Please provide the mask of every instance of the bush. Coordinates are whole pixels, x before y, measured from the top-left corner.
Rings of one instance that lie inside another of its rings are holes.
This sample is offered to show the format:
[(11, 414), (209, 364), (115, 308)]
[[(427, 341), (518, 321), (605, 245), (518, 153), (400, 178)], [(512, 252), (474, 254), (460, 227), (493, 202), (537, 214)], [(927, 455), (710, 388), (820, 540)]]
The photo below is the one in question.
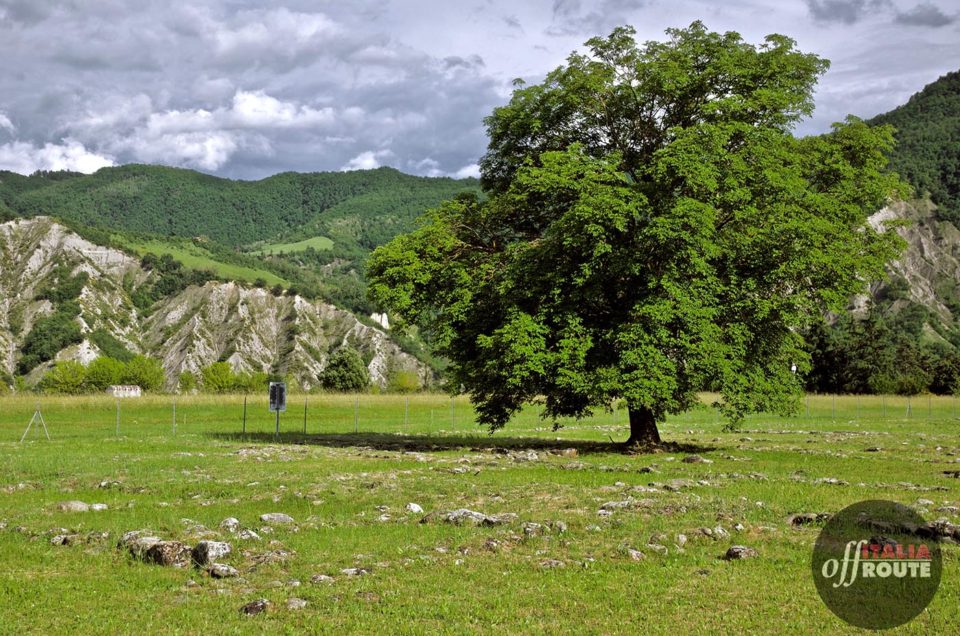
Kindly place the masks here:
[(45, 392), (74, 395), (81, 394), (85, 391), (86, 368), (80, 363), (75, 361), (60, 361), (44, 376), (39, 385), (40, 389)]
[(185, 371), (180, 374), (178, 382), (178, 388), (181, 393), (190, 393), (196, 390), (198, 385), (197, 379), (195, 374), (189, 371)]
[(414, 371), (400, 370), (395, 370), (390, 373), (387, 386), (387, 391), (394, 393), (412, 393), (420, 390), (420, 383), (418, 374)]
[(92, 361), (86, 369), (86, 388), (90, 391), (99, 392), (103, 392), (110, 386), (120, 384), (125, 370), (125, 365), (121, 362), (110, 357), (105, 356), (101, 356)]
[(69, 306), (66, 311), (60, 310), (52, 315), (37, 320), (32, 329), (25, 339), (21, 351), (21, 358), (18, 364), (18, 373), (25, 374), (38, 365), (54, 358), (59, 351), (70, 345), (80, 343), (83, 339), (80, 326), (74, 319), (76, 314), (71, 315), (73, 307)]
[(225, 362), (216, 362), (206, 367), (201, 370), (203, 390), (210, 393), (227, 393), (235, 389), (236, 377), (229, 363)]
[(320, 383), (326, 389), (335, 391), (348, 392), (366, 390), (370, 384), (369, 372), (360, 355), (356, 350), (349, 348), (341, 348), (331, 357), (327, 366), (321, 374)]
[(138, 354), (125, 364), (121, 379), (122, 384), (138, 385), (145, 391), (154, 391), (162, 388), (165, 381), (165, 373), (159, 361)]

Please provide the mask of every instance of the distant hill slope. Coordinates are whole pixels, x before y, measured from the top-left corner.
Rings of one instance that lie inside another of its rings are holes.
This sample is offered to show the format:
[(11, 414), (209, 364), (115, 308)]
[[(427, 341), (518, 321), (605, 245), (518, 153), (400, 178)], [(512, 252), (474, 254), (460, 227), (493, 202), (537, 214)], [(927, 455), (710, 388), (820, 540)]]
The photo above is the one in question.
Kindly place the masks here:
[(943, 76), (911, 97), (906, 104), (870, 120), (870, 124), (892, 124), (896, 129), (897, 144), (891, 155), (891, 166), (917, 189), (918, 196), (923, 197), (928, 193), (933, 202), (939, 206), (937, 217), (960, 224), (960, 70)]
[(255, 182), (227, 180), (185, 169), (143, 165), (127, 165), (102, 169), (91, 175), (64, 172), (40, 173), (27, 177), (9, 172), (0, 172), (0, 202), (21, 216), (54, 216), (97, 227), (191, 238), (201, 235), (228, 246), (241, 246), (281, 238), (305, 239), (329, 231), (338, 234), (333, 240), (365, 245), (378, 244), (385, 228), (406, 227), (426, 209), (465, 190), (478, 190), (478, 181), (409, 176), (391, 168), (363, 171), (327, 173), (283, 173)]

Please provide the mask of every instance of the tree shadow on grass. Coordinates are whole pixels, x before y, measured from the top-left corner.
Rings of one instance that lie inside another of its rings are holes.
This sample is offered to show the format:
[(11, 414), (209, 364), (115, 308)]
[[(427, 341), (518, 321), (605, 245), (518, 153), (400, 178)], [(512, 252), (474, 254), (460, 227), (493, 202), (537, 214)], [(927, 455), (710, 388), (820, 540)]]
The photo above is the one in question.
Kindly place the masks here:
[(278, 437), (272, 432), (238, 433), (210, 433), (214, 437), (225, 441), (264, 444), (276, 443), (344, 448), (366, 448), (388, 451), (423, 452), (434, 452), (466, 449), (479, 451), (508, 453), (512, 451), (530, 450), (563, 454), (570, 449), (576, 449), (576, 455), (616, 453), (626, 455), (665, 453), (700, 453), (716, 450), (712, 447), (685, 443), (667, 442), (651, 447), (631, 447), (623, 443), (568, 439), (561, 440), (532, 437), (495, 437), (487, 435), (415, 435), (371, 432), (306, 434), (282, 431)]

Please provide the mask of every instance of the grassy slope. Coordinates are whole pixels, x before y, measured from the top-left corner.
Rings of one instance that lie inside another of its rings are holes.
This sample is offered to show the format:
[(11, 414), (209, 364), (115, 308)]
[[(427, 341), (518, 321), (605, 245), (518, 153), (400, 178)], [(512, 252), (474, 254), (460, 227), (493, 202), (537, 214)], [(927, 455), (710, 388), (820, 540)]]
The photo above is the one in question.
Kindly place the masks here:
[[(179, 399), (177, 437), (172, 436), (169, 397), (122, 402), (122, 438), (114, 435), (115, 402), (105, 398), (42, 399), (53, 441), (16, 442), (34, 407), (34, 398), (6, 398), (0, 408), (0, 470), (5, 477), (0, 494), (0, 559), (0, 623), (18, 633), (251, 633), (275, 632), (488, 633), (783, 633), (785, 626), (804, 634), (856, 633), (823, 608), (810, 579), (809, 558), (817, 528), (790, 529), (785, 516), (800, 511), (835, 511), (852, 502), (879, 497), (911, 504), (921, 497), (955, 505), (960, 497), (960, 481), (942, 476), (958, 449), (956, 400), (914, 400), (908, 420), (905, 399), (814, 398), (800, 418), (751, 417), (742, 433), (724, 433), (712, 412), (703, 409), (667, 422), (664, 437), (693, 445), (714, 464), (685, 464), (680, 453), (625, 457), (595, 444), (626, 435), (622, 411), (553, 434), (530, 411), (501, 433), (469, 435), (468, 409), (458, 401), (451, 422), (448, 397), (414, 396), (405, 427), (403, 398), (361, 396), (360, 435), (353, 435), (353, 396), (311, 396), (306, 445), (271, 443), (272, 423), (262, 398), (250, 400), (249, 440), (227, 436), (239, 430), (242, 397), (201, 397)], [(186, 528), (196, 521), (232, 542), (236, 551), (224, 560), (242, 570), (242, 578), (215, 582), (200, 571), (168, 569), (136, 563), (113, 546), (119, 532), (147, 526), (165, 537), (193, 541)], [(960, 629), (957, 545), (945, 545), (944, 579), (930, 609), (900, 633), (955, 633)], [(420, 516), (404, 512), (407, 502), (417, 502), (428, 512), (466, 507), (488, 513), (517, 512), (519, 521), (506, 527), (480, 528), (418, 523)], [(215, 528), (228, 515), (255, 529), (266, 512), (285, 512), (297, 519), (297, 528), (278, 527), (259, 542), (244, 542)], [(110, 531), (111, 539), (86, 546), (53, 547), (44, 532), (57, 528)], [(575, 459), (540, 452), (534, 461), (520, 461), (491, 449), (544, 445), (581, 450)], [(706, 481), (678, 492), (639, 493), (630, 489), (676, 478)], [(109, 504), (106, 513), (62, 513), (55, 504), (68, 498)], [(565, 534), (524, 535), (518, 523), (559, 521), (569, 525)], [(630, 497), (650, 503), (603, 518), (596, 514), (601, 503)], [(747, 544), (761, 552), (758, 559), (727, 563), (718, 558), (732, 544)], [(238, 607), (260, 596), (272, 600), (274, 609), (253, 619), (240, 616)], [(282, 548), (293, 553), (289, 561), (252, 567), (253, 556)], [(721, 525), (733, 535), (719, 541), (695, 537), (693, 529)], [(283, 430), (298, 430), (303, 424), (293, 397)], [(670, 553), (662, 557), (645, 546), (659, 532)], [(288, 597), (305, 598), (311, 604), (299, 613), (285, 608)], [(346, 577), (341, 568), (372, 567), (370, 576)], [(312, 585), (308, 579), (318, 572), (336, 577), (332, 584)], [(847, 486), (812, 483), (821, 476), (849, 481)], [(682, 552), (673, 547), (678, 532), (691, 539)], [(646, 552), (645, 561), (630, 560), (628, 546)], [(545, 569), (541, 562), (558, 559), (566, 567)], [(97, 488), (102, 480), (120, 481), (118, 488)], [(897, 482), (946, 491), (912, 490)], [(653, 465), (657, 472), (643, 475), (638, 469)], [(378, 521), (383, 505), (391, 519)], [(286, 433), (287, 443), (303, 437)]]
[(263, 255), (281, 252), (286, 253), (301, 252), (311, 248), (320, 251), (332, 249), (335, 243), (332, 240), (323, 236), (317, 236), (315, 237), (295, 242), (267, 244), (251, 253), (258, 255)]
[(241, 281), (252, 283), (258, 279), (264, 279), (269, 285), (279, 284), (288, 286), (289, 282), (266, 270), (225, 263), (201, 248), (191, 244), (170, 241), (154, 240), (132, 240), (117, 236), (116, 240), (141, 256), (149, 252), (158, 255), (168, 254), (183, 264), (187, 268), (213, 271), (217, 276), (225, 279)]

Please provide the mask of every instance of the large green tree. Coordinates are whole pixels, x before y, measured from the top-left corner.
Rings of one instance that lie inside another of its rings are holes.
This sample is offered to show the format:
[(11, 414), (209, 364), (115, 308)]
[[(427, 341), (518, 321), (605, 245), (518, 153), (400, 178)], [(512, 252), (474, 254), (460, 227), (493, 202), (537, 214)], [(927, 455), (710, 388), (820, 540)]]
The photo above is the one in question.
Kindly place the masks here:
[(546, 416), (583, 416), (620, 398), (628, 405), (632, 443), (659, 443), (658, 422), (691, 407), (704, 387), (720, 392), (719, 405), (733, 422), (750, 412), (794, 410), (801, 384), (791, 366), (807, 367), (800, 330), (828, 308), (838, 308), (869, 279), (881, 276), (884, 263), (898, 251), (900, 241), (893, 232), (874, 231), (866, 218), (902, 189), (896, 177), (886, 172), (884, 153), (892, 142), (890, 129), (870, 127), (852, 117), (821, 137), (796, 138), (790, 133), (796, 122), (813, 111), (812, 88), (829, 63), (815, 55), (800, 53), (791, 39), (773, 34), (754, 47), (735, 33), (712, 33), (698, 22), (685, 29), (668, 30), (668, 41), (637, 44), (629, 27), (587, 42), (588, 54), (574, 54), (540, 84), (518, 87), (509, 103), (487, 118), (490, 146), (481, 164), (485, 198), (463, 196), (427, 214), (422, 227), (375, 251), (369, 266), (374, 299), (407, 323), (417, 323), (451, 361), (452, 383), (469, 391), (482, 422), (496, 429), (525, 403), (543, 399)]

